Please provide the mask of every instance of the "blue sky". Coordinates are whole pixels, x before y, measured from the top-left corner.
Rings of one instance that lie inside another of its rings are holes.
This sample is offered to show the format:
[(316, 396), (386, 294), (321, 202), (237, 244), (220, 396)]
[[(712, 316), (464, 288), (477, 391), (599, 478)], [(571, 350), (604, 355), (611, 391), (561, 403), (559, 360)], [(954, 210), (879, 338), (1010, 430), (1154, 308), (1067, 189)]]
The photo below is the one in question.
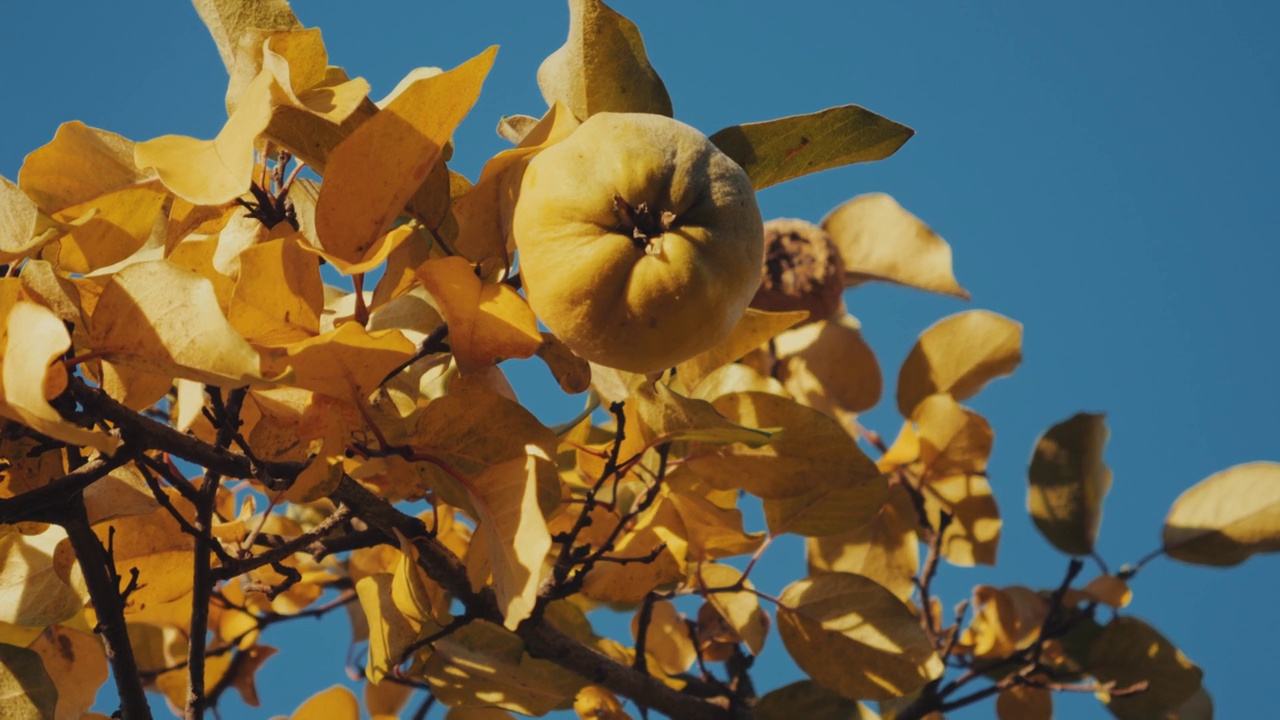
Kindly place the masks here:
[[(1163, 516), (1179, 492), (1215, 471), (1249, 460), (1280, 460), (1280, 339), (1280, 230), (1280, 45), (1273, 40), (1280, 4), (1236, 1), (1211, 12), (1189, 2), (1022, 3), (616, 0), (613, 6), (636, 22), (673, 98), (677, 117), (710, 133), (724, 126), (856, 103), (915, 128), (917, 135), (890, 159), (799, 179), (760, 194), (763, 214), (818, 220), (835, 205), (862, 192), (886, 191), (949, 239), (971, 304), (890, 287), (864, 287), (846, 295), (890, 381), (917, 334), (937, 319), (968, 307), (992, 309), (1025, 323), (1024, 365), (968, 403), (989, 418), (997, 434), (990, 475), (1006, 521), (998, 570), (943, 569), (940, 588), (949, 607), (975, 583), (1054, 586), (1067, 564), (1033, 529), (1025, 514), (1025, 470), (1036, 435), (1078, 411), (1107, 412), (1112, 435), (1106, 458), (1115, 473), (1099, 548), (1113, 568), (1155, 549)], [(14, 180), (25, 154), (50, 140), (59, 122), (76, 119), (140, 140), (171, 132), (211, 138), (224, 121), (225, 71), (194, 11), (185, 2), (65, 2), (8, 4), (0, 13), (0, 67), (5, 67), (5, 111), (0, 116), (0, 174)], [(322, 27), (332, 62), (368, 79), (379, 98), (414, 66), (453, 66), (495, 43), (502, 47), (480, 101), (457, 134), (453, 168), (475, 179), (485, 158), (506, 146), (492, 131), (501, 114), (540, 114), (545, 107), (533, 78), (538, 63), (564, 40), (568, 12), (562, 2), (298, 2), (294, 7), (305, 24)], [(1225, 572), (1156, 561), (1135, 580), (1132, 613), (1156, 625), (1203, 668), (1220, 717), (1260, 717), (1273, 712), (1275, 697), (1263, 679), (1280, 636), (1269, 616), (1280, 585), (1280, 559), (1263, 555)], [(342, 679), (345, 619), (268, 632), (287, 651), (268, 662), (259, 678), (265, 713), (287, 713), (310, 692)], [(549, 422), (572, 415), (581, 401), (554, 393), (537, 369), (513, 368), (522, 399)], [(758, 584), (778, 590), (798, 555), (797, 544), (779, 543), (768, 554)], [(758, 669), (761, 688), (780, 685), (795, 677), (775, 634)], [(1110, 717), (1091, 697), (1059, 698), (1059, 717)], [(901, 423), (890, 402), (865, 416), (865, 423), (891, 436)], [(990, 703), (953, 717), (991, 717)], [(313, 667), (309, 658), (329, 654), (332, 667)]]

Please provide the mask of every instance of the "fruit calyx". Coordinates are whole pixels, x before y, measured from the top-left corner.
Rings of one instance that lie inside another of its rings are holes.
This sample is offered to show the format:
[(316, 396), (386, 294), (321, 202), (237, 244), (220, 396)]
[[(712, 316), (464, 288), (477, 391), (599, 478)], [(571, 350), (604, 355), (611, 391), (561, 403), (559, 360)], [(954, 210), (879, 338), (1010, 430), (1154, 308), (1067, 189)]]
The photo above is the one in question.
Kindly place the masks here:
[(629, 227), (634, 245), (638, 249), (642, 249), (649, 255), (661, 254), (661, 237), (675, 226), (676, 214), (669, 211), (658, 212), (649, 208), (648, 203), (643, 202), (634, 207), (616, 193), (613, 198), (615, 208), (622, 217), (624, 230)]

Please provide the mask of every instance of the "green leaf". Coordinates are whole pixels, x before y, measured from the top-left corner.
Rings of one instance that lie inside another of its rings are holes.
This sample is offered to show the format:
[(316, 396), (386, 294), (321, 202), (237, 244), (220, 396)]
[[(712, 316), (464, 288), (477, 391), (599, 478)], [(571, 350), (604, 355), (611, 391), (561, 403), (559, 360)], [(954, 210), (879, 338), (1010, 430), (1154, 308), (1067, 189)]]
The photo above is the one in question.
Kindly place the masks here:
[(567, 42), (543, 61), (537, 73), (537, 82), (549, 107), (561, 101), (580, 121), (600, 112), (637, 112), (673, 116), (672, 104), (664, 84), (649, 62), (640, 33), (633, 23), (598, 0), (569, 0), (570, 22)]
[(800, 717), (809, 720), (878, 720), (878, 715), (864, 705), (844, 697), (809, 680), (796, 682), (771, 691), (762, 697), (755, 707), (755, 720), (795, 720)]
[(0, 715), (7, 720), (53, 720), (58, 697), (56, 687), (44, 668), (41, 657), (38, 653), (30, 649), (0, 644)]
[(1112, 483), (1112, 471), (1103, 463), (1103, 451), (1108, 435), (1104, 415), (1081, 413), (1053, 426), (1038, 439), (1028, 474), (1029, 480), (1028, 509), (1037, 527), (1050, 543), (1063, 552), (1074, 555), (1086, 555), (1093, 552), (1101, 521), (1103, 501)]
[(885, 699), (910, 693), (941, 675), (944, 669), (943, 663), (930, 644), (913, 612), (891, 592), (868, 578), (848, 573), (825, 573), (798, 581), (784, 589), (778, 608), (779, 632), (788, 651), (800, 667), (815, 681), (851, 699)]
[(1090, 649), (1088, 671), (1101, 683), (1114, 683), (1114, 690), (1123, 690), (1144, 682), (1148, 684), (1144, 691), (1111, 698), (1107, 702), (1108, 709), (1120, 720), (1142, 720), (1159, 717), (1188, 701), (1201, 687), (1202, 671), (1155, 629), (1135, 617), (1116, 617), (1102, 630)]
[(1253, 554), (1280, 550), (1280, 462), (1255, 462), (1235, 466), (1211, 476), (1185, 492), (1174, 503), (1164, 525), (1163, 538), (1165, 551), (1171, 557), (1189, 563), (1214, 566), (1238, 565)]
[(914, 134), (913, 130), (855, 105), (845, 105), (809, 114), (786, 117), (768, 121), (727, 127), (711, 135), (711, 141), (745, 169), (757, 190), (808, 174), (854, 163), (881, 160), (893, 154)]

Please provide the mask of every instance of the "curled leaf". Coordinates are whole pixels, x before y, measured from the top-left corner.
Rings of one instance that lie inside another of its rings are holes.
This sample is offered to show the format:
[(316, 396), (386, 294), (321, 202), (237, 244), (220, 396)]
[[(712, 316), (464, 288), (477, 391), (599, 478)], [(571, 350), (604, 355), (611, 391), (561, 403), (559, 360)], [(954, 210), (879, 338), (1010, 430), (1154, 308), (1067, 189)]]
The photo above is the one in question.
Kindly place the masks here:
[(941, 392), (948, 393), (959, 401), (975, 395), (992, 379), (1011, 374), (1021, 361), (1022, 325), (990, 311), (974, 310), (956, 314), (943, 319), (924, 331), (902, 365), (898, 379), (897, 400), (899, 409), (904, 417), (909, 417), (917, 404), (930, 395)]
[(1182, 494), (1174, 503), (1164, 524), (1163, 539), (1165, 551), (1171, 557), (1189, 563), (1216, 566), (1238, 565), (1253, 554), (1280, 550), (1280, 462), (1254, 462), (1236, 466), (1210, 476)]

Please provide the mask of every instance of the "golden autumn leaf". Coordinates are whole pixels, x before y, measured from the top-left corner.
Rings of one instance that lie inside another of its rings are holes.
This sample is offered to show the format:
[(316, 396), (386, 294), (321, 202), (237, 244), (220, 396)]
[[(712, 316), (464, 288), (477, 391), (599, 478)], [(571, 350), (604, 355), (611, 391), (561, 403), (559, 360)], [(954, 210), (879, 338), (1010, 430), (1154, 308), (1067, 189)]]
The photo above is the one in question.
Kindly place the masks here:
[(493, 706), (527, 715), (542, 715), (554, 709), (567, 708), (584, 684), (585, 680), (550, 661), (531, 657), (524, 651), (524, 643), (518, 637), (496, 625), (476, 620), (435, 643), (432, 651), (419, 659), (407, 672), (408, 677), (425, 680), (431, 685), (432, 691), (441, 702), (450, 706)]
[(844, 490), (861, 489), (860, 500), (852, 505), (846, 520), (851, 524), (860, 524), (870, 519), (884, 501), (886, 481), (872, 462), (834, 421), (818, 412), (781, 397), (759, 392), (726, 394), (715, 401), (714, 407), (734, 423), (748, 427), (785, 428), (762, 447), (753, 448), (738, 444), (713, 449), (696, 450), (686, 462), (686, 467), (717, 489), (740, 488), (760, 497), (771, 498), (797, 497), (823, 486)]
[[(94, 530), (105, 547), (110, 537), (113, 544), (113, 556), (119, 568), (137, 568), (139, 575), (139, 588), (129, 595), (126, 614), (141, 611), (152, 605), (157, 605), (181, 598), (191, 592), (191, 573), (194, 538), (186, 533), (168, 511), (162, 508), (147, 514), (117, 518), (94, 526)], [(174, 491), (169, 500), (190, 522), (195, 514), (193, 506)], [(73, 584), (79, 584), (74, 578), (80, 574), (78, 565), (73, 576)]]
[(232, 201), (248, 191), (255, 165), (255, 143), (269, 123), (272, 111), (272, 76), (268, 73), (259, 73), (246, 89), (242, 98), (217, 136), (211, 141), (176, 135), (167, 135), (134, 145), (134, 162), (140, 168), (153, 168), (166, 187), (176, 195), (196, 205), (216, 206)]
[(580, 121), (600, 112), (650, 113), (669, 116), (673, 114), (671, 100), (661, 79), (649, 63), (639, 31), (634, 24), (599, 0), (569, 0), (570, 23), (567, 42), (544, 60), (537, 73), (537, 82), (549, 107), (561, 101)]
[(852, 699), (884, 699), (908, 694), (943, 673), (943, 662), (934, 651), (913, 613), (897, 597), (870, 579), (847, 573), (824, 573), (794, 582), (783, 591), (778, 608), (779, 632), (790, 655), (814, 681)]
[(347, 687), (336, 685), (311, 696), (297, 708), (288, 720), (359, 720), (360, 716), (359, 702), (354, 695)]
[[(164, 671), (154, 679), (156, 687), (166, 698), (171, 709), (177, 710), (186, 707), (191, 675), (186, 667)], [(206, 687), (211, 688), (216, 686), (227, 673), (231, 665), (231, 656), (228, 652), (207, 658), (204, 668), (204, 682)]]
[[(652, 603), (645, 638), (645, 652), (652, 660), (656, 661), (661, 670), (668, 675), (675, 675), (687, 671), (696, 659), (697, 652), (684, 620), (673, 604), (668, 600), (657, 600)], [(631, 622), (631, 633), (633, 638), (639, 643), (639, 628), (642, 612), (638, 609)]]
[(339, 144), (330, 154), (316, 209), (317, 231), (326, 253), (350, 262), (360, 262), (398, 215), (434, 166), (457, 125), (472, 107), (497, 52), (495, 46), (450, 71), (413, 81)]
[(18, 185), (44, 213), (50, 215), (68, 208), (154, 178), (153, 174), (134, 165), (134, 143), (120, 135), (88, 126), (78, 120), (60, 124), (53, 139), (27, 156), (18, 175)]
[(59, 394), (67, 382), (67, 370), (58, 360), (71, 345), (71, 339), (62, 321), (45, 307), (24, 301), (0, 310), (4, 315), (4, 348), (0, 378), (2, 385), (0, 396), (0, 413), (26, 425), (50, 437), (76, 445), (87, 446), (109, 454), (113, 453), (122, 442), (118, 437), (82, 427), (65, 419), (48, 401), (48, 396)]
[(726, 339), (716, 346), (677, 365), (676, 374), (678, 381), (691, 391), (695, 390), (702, 380), (720, 368), (740, 359), (769, 340), (806, 319), (807, 311), (769, 312), (749, 307)]
[(1180, 706), (1200, 690), (1203, 672), (1156, 630), (1138, 618), (1125, 616), (1115, 618), (1105, 626), (1090, 648), (1087, 671), (1103, 683), (1115, 683), (1115, 689), (1125, 689), (1142, 682), (1149, 683), (1144, 691), (1106, 700), (1108, 708), (1119, 720), (1136, 720), (1157, 717)]
[(777, 376), (789, 393), (800, 402), (838, 419), (841, 412), (856, 413), (870, 409), (880, 400), (883, 383), (879, 363), (863, 337), (859, 322), (847, 313), (834, 318), (810, 323), (781, 333), (775, 340), (775, 350), (778, 363)]
[(758, 596), (751, 592), (753, 585), (744, 579), (741, 571), (731, 566), (704, 562), (698, 569), (698, 582), (701, 590), (731, 587), (742, 581), (744, 590), (731, 592), (710, 592), (706, 594), (707, 600), (734, 631), (747, 645), (752, 654), (758, 656), (763, 649), (770, 623), (768, 616), (761, 608)]
[(442, 588), (427, 576), (419, 564), (419, 553), (415, 545), (396, 529), (395, 534), (400, 546), (400, 556), (395, 564), (391, 589), (391, 599), (397, 611), (417, 630), (425, 623), (438, 623), (437, 618), (446, 618), (448, 611), (448, 601)]
[(689, 560), (706, 561), (753, 553), (764, 540), (764, 533), (745, 533), (742, 513), (735, 508), (719, 506), (696, 491), (684, 491), (676, 489), (675, 472), (667, 476), (668, 487), (672, 489), (665, 497), (679, 516), (684, 528), (683, 536), (687, 541), (687, 556)]
[(125, 187), (66, 208), (53, 215), (56, 221), (67, 224), (67, 231), (41, 253), (64, 273), (93, 273), (125, 261), (145, 246), (160, 248), (162, 237), (157, 235), (157, 224), (169, 195), (158, 180)]
[(990, 380), (1012, 373), (1021, 361), (1022, 325), (1002, 316), (985, 310), (973, 310), (956, 314), (939, 321), (923, 332), (901, 367), (898, 380), (897, 399), (899, 410), (904, 417), (910, 417), (915, 405), (934, 393), (948, 393), (959, 402), (978, 393)]
[(317, 255), (304, 251), (293, 239), (281, 238), (247, 248), (239, 256), (240, 269), (228, 311), (228, 320), (249, 342), (266, 345), (281, 345), (314, 337), (319, 331), (319, 319), (323, 306), (323, 288)]
[(318, 336), (277, 348), (271, 355), (274, 370), (281, 373), (292, 367), (291, 385), (340, 400), (362, 401), (374, 391), (389, 372), (414, 355), (415, 347), (399, 330), (389, 330), (369, 332), (357, 322), (347, 322)]
[(597, 563), (585, 577), (582, 592), (588, 598), (623, 605), (633, 605), (640, 602), (649, 592), (662, 585), (678, 581), (686, 575), (682, 559), (687, 551), (681, 546), (683, 522), (671, 502), (660, 500), (636, 517), (632, 526), (618, 538), (611, 556), (629, 558), (655, 556), (652, 562), (612, 563)]
[(66, 538), (66, 532), (54, 525), (37, 534), (25, 535), (15, 531), (9, 526), (0, 526), (0, 594), (0, 622), (23, 627), (42, 628), (68, 620), (77, 614), (84, 605), (83, 600), (58, 574), (54, 559), (56, 546)]
[(90, 319), (90, 341), (95, 349), (109, 359), (158, 374), (187, 378), (218, 386), (238, 386), (264, 378), (258, 354), (231, 325), (221, 311), (212, 283), (203, 277), (167, 261), (155, 261), (130, 265), (114, 275), (103, 290)]
[(395, 672), (405, 652), (425, 627), (430, 632), (438, 628), (433, 621), (412, 620), (398, 609), (392, 595), (394, 579), (392, 572), (373, 573), (358, 580), (355, 585), (360, 608), (369, 628), (368, 660), (365, 669), (366, 678), (372, 683), (381, 682), (386, 676)]
[(922, 479), (926, 482), (956, 475), (985, 474), (995, 435), (988, 422), (976, 412), (960, 406), (952, 396), (942, 393), (927, 397), (916, 406), (911, 418), (916, 423)]
[(578, 717), (582, 720), (631, 720), (631, 716), (624, 712), (621, 704), (615, 694), (600, 685), (590, 685), (581, 689), (574, 701), (573, 708)]
[(477, 276), (470, 264), (464, 258), (450, 257), (437, 260), (429, 260), (418, 269), (417, 275), (433, 298), (449, 328), (450, 348), (463, 373), (478, 372), (506, 358), (527, 358), (534, 355), (543, 342), (535, 316), (525, 301), (514, 288), (505, 283), (486, 282)]
[(985, 585), (977, 585), (973, 591), (972, 605), (974, 617), (965, 634), (966, 644), (970, 646), (975, 656), (981, 659), (1001, 659), (1028, 647), (1038, 639), (1040, 630), (1049, 611), (1049, 606), (1039, 595), (1024, 587), (997, 588)]
[(398, 717), (400, 713), (416, 689), (408, 685), (387, 680), (376, 684), (368, 682), (364, 683), (364, 704), (369, 715), (373, 718), (384, 716)]
[(829, 571), (853, 573), (865, 576), (884, 586), (905, 602), (916, 590), (914, 579), (919, 569), (919, 539), (913, 525), (904, 518), (904, 513), (914, 513), (904, 489), (899, 486), (891, 486), (889, 490), (890, 497), (872, 520), (864, 525), (832, 534), (808, 538), (807, 543), (807, 554), (810, 572)]
[(277, 104), (302, 111), (333, 125), (343, 123), (366, 99), (370, 86), (361, 77), (349, 81), (341, 69), (329, 66), (327, 53), (318, 28), (277, 32), (271, 35), (262, 51), (262, 67), (276, 79), (272, 94)]
[(744, 168), (757, 191), (808, 174), (854, 163), (880, 160), (892, 155), (914, 134), (913, 130), (856, 105), (845, 105), (807, 114), (727, 127), (713, 134), (710, 139), (722, 151)]
[(240, 43), (241, 36), (253, 30), (286, 30), (301, 29), (302, 25), (295, 16), (286, 0), (193, 0), (194, 6), (211, 35), (229, 74), (234, 68), (236, 51)]
[(8, 263), (33, 253), (60, 233), (56, 223), (42, 213), (20, 188), (5, 178), (0, 177), (0, 262)]
[(956, 281), (952, 268), (952, 255), (950, 247), (940, 236), (886, 194), (874, 193), (855, 197), (832, 210), (822, 222), (822, 227), (837, 244), (845, 263), (845, 285), (855, 285), (874, 279), (968, 299), (970, 295)]
[(802, 680), (773, 690), (761, 697), (755, 708), (755, 720), (796, 720), (801, 717), (807, 720), (879, 720), (878, 715), (867, 707), (809, 680)]
[(642, 424), (637, 432), (652, 445), (668, 441), (688, 440), (717, 445), (739, 443), (755, 448), (768, 443), (771, 436), (768, 431), (735, 424), (716, 411), (711, 402), (681, 396), (661, 382), (652, 384), (641, 382), (632, 388), (631, 402), (635, 403), (638, 418)]
[(942, 511), (951, 514), (952, 520), (943, 535), (942, 551), (945, 558), (954, 565), (968, 567), (976, 564), (995, 565), (1002, 524), (998, 507), (987, 478), (974, 474), (961, 474), (931, 480), (922, 488), (931, 522), (936, 528)]
[(43, 667), (41, 656), (32, 649), (0, 644), (0, 703), (6, 720), (47, 720), (55, 717), (58, 694), (55, 684)]
[(1163, 541), (1166, 554), (1180, 561), (1202, 565), (1227, 566), (1239, 564), (1253, 554), (1280, 550), (1280, 462), (1254, 462), (1235, 466), (1210, 476), (1185, 492), (1175, 501), (1164, 524)]
[(1080, 413), (1052, 427), (1037, 440), (1029, 471), (1028, 511), (1042, 535), (1061, 551), (1073, 555), (1086, 555), (1093, 552), (1102, 517), (1102, 503), (1112, 483), (1112, 473), (1103, 461), (1103, 451), (1109, 434), (1104, 415)]
[(552, 465), (550, 456), (535, 444), (525, 447), (527, 455), (491, 466), (479, 475), (471, 477), (466, 487), (479, 520), (477, 531), (487, 536), (494, 591), (507, 628), (514, 630), (534, 609), (543, 561), (551, 546), (551, 538), (538, 503), (538, 476), (540, 464)]

